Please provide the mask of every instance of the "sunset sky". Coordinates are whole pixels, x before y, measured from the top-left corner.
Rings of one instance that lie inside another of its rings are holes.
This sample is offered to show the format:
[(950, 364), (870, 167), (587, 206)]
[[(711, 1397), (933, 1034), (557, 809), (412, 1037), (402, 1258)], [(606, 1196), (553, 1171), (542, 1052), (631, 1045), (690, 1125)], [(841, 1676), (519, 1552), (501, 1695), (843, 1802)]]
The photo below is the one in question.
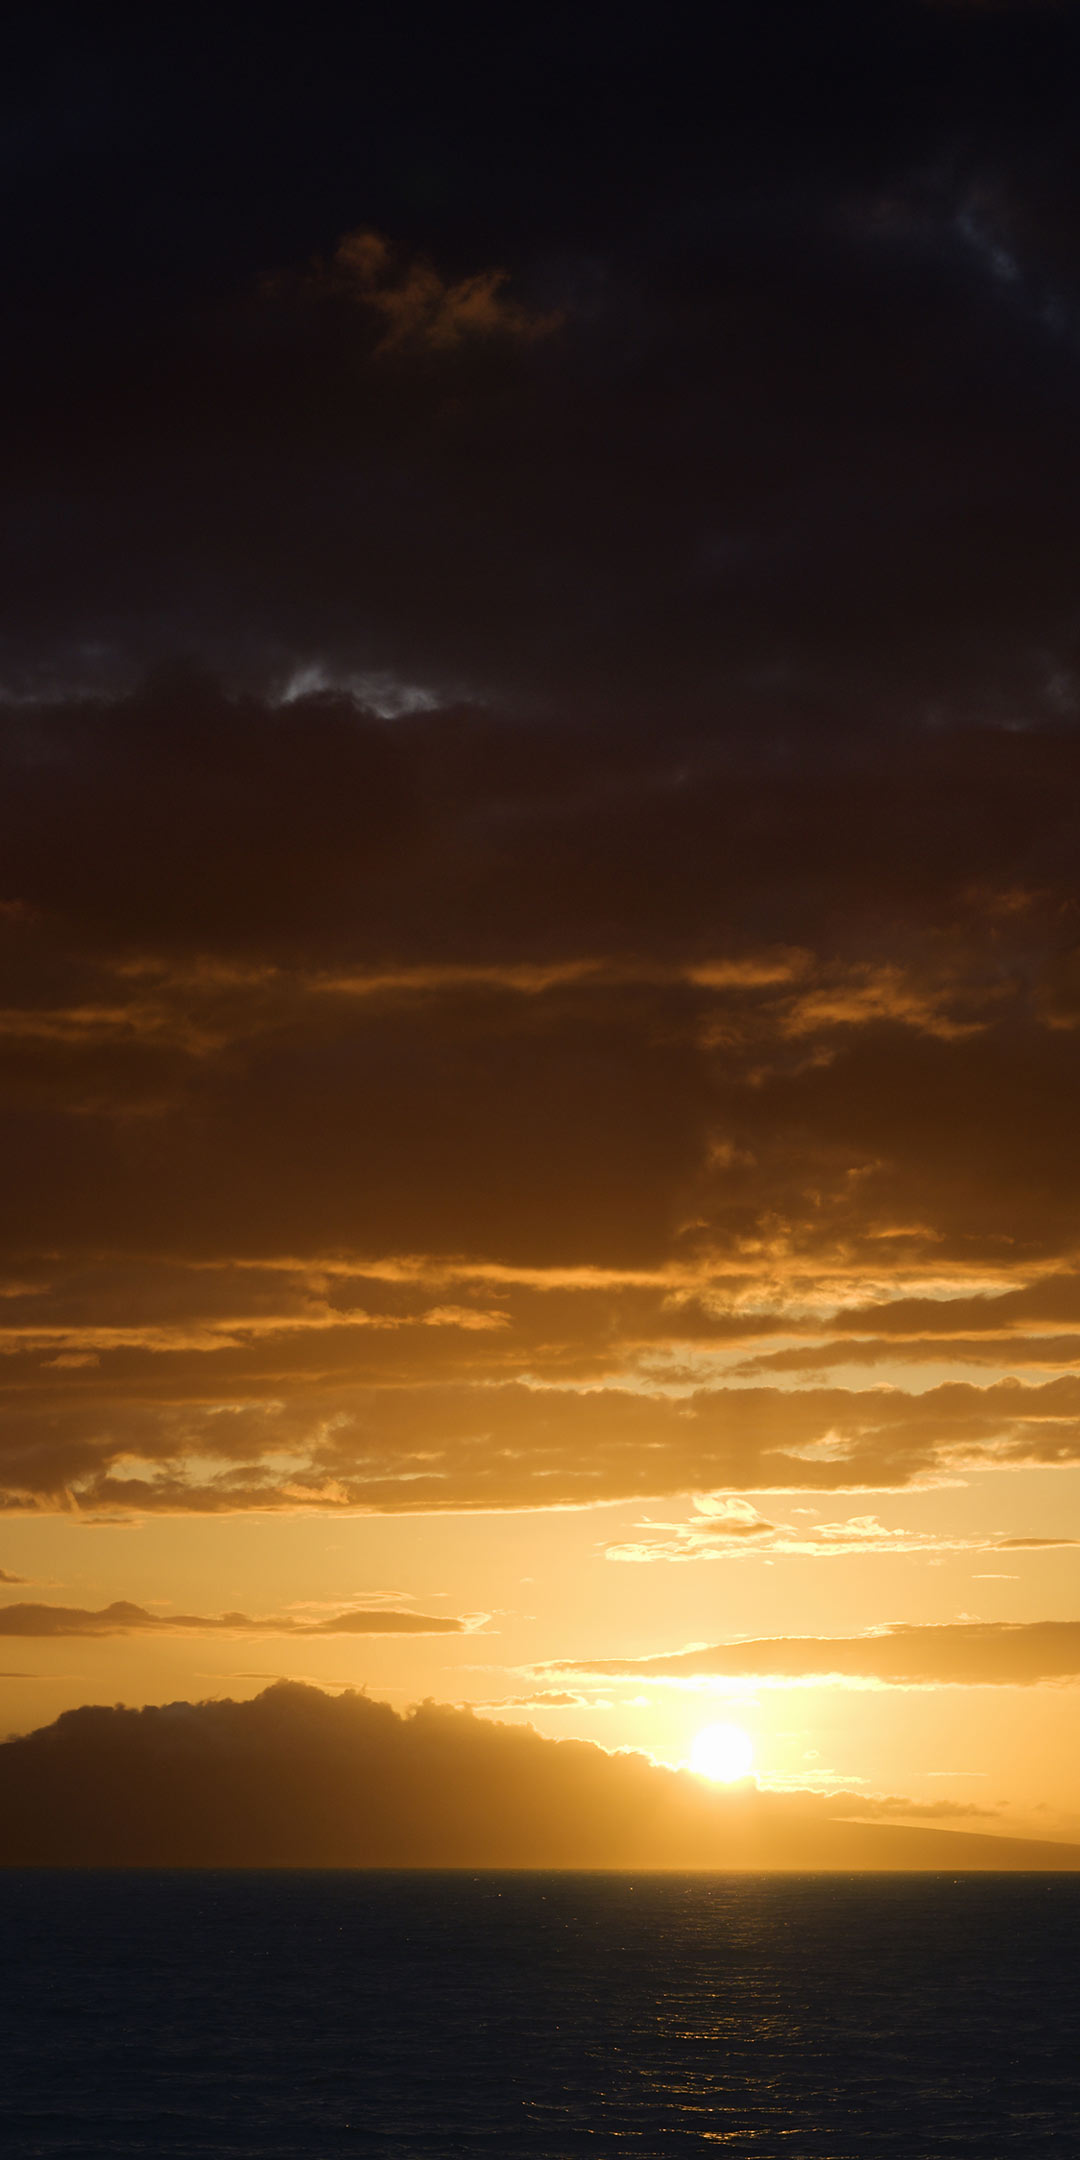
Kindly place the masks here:
[(0, 1106), (0, 1733), (24, 1733), (76, 1705), (253, 1697), (277, 1677), (366, 1690), (399, 1710), (424, 1699), (683, 1765), (702, 1726), (741, 1727), (763, 1788), (836, 1796), (865, 1819), (1080, 1840), (1080, 171), (1075, 144), (1080, 18), (1069, 6), (725, 0), (708, 19), (648, 7), (322, 10), (41, 10), (4, 33), (4, 561), (0, 667)]

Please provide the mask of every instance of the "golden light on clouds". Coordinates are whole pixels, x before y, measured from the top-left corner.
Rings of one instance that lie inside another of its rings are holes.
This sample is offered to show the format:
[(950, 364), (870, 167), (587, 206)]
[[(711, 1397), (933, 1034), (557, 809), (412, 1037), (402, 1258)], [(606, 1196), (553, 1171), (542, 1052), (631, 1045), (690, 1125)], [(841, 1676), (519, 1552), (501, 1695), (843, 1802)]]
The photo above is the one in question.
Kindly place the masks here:
[[(14, 525), (0, 654), (0, 1609), (1, 1729), (25, 1731), (88, 1703), (247, 1700), (280, 1681), (474, 1710), (549, 1747), (684, 1764), (711, 1786), (751, 1775), (750, 1733), (804, 1806), (957, 1810), (954, 1828), (1080, 1837), (1080, 1787), (1066, 1733), (1080, 1693), (1080, 649), (1076, 605), (1080, 387), (1072, 105), (1054, 128), (986, 133), (995, 100), (966, 58), (916, 126), (904, 102), (936, 79), (919, 37), (999, 56), (1070, 10), (921, 7), (801, 12), (845, 19), (821, 82), (828, 140), (812, 153), (790, 117), (818, 111), (762, 7), (722, 9), (726, 37), (763, 40), (760, 94), (715, 117), (739, 70), (714, 72), (693, 157), (650, 89), (622, 146), (639, 189), (591, 133), (611, 53), (560, 158), (512, 171), (525, 99), (495, 97), (500, 41), (465, 94), (375, 125), (346, 70), (277, 197), (292, 127), (237, 149), (203, 190), (176, 183), (122, 235), (135, 178), (86, 215), (88, 274), (70, 294), (74, 209), (16, 256), (49, 305), (18, 289), (7, 398)], [(832, 108), (851, 39), (891, 39), (908, 25), (881, 79), (880, 125)], [(548, 18), (519, 79), (557, 100), (595, 41)], [(425, 40), (398, 77), (363, 54), (356, 78), (389, 115), (427, 65)], [(619, 47), (625, 82), (668, 31), (656, 10)], [(265, 1711), (293, 1726), (315, 1713), (303, 1695)], [(162, 231), (150, 305), (145, 234)]]

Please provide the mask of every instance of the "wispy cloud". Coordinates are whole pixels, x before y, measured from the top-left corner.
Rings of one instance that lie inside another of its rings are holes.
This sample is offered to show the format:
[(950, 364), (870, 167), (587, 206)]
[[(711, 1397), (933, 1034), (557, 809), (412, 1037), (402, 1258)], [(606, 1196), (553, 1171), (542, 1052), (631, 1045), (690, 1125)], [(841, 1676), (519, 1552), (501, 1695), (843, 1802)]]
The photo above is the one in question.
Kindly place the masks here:
[(256, 1618), (234, 1611), (215, 1616), (183, 1614), (156, 1614), (128, 1601), (116, 1601), (99, 1610), (39, 1604), (19, 1603), (0, 1608), (0, 1637), (45, 1638), (68, 1637), (98, 1637), (135, 1634), (234, 1633), (289, 1635), (300, 1637), (461, 1633), (468, 1624), (464, 1620), (380, 1607), (340, 1612), (319, 1621), (288, 1615)]
[(826, 1558), (864, 1554), (976, 1553), (1047, 1549), (1080, 1545), (1080, 1539), (1065, 1535), (1003, 1537), (885, 1526), (874, 1514), (863, 1514), (836, 1521), (799, 1525), (767, 1519), (746, 1499), (714, 1495), (698, 1495), (695, 1515), (686, 1521), (664, 1524), (642, 1523), (642, 1536), (606, 1545), (605, 1558), (616, 1562), (643, 1563), (731, 1559), (764, 1553)]

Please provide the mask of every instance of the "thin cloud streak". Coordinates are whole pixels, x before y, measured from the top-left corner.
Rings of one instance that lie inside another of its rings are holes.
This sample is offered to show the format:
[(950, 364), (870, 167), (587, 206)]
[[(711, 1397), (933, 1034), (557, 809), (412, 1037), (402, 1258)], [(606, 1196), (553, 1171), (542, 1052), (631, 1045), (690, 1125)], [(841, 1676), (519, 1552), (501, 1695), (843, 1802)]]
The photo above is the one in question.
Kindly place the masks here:
[(781, 1636), (691, 1648), (671, 1654), (622, 1660), (561, 1661), (550, 1668), (553, 1674), (572, 1673), (672, 1682), (714, 1678), (751, 1679), (803, 1685), (862, 1684), (903, 1687), (1026, 1687), (1080, 1680), (1080, 1621), (969, 1622), (931, 1624), (895, 1623), (852, 1637)]
[(40, 1638), (186, 1634), (190, 1632), (264, 1634), (301, 1637), (444, 1634), (465, 1632), (469, 1624), (464, 1620), (384, 1608), (344, 1611), (322, 1620), (299, 1619), (292, 1615), (253, 1618), (235, 1611), (212, 1617), (177, 1613), (156, 1614), (128, 1601), (118, 1600), (97, 1611), (73, 1607), (19, 1603), (0, 1608), (0, 1637)]

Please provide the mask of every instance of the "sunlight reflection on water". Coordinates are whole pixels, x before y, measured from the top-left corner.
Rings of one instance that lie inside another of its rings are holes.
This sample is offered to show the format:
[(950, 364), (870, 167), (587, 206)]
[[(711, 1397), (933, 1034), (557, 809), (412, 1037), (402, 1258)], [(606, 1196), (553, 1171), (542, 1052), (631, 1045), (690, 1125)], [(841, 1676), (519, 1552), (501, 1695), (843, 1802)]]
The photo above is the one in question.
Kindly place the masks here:
[(41, 1874), (0, 1874), (0, 1978), (6, 2010), (0, 2038), (0, 2131), (7, 2160), (106, 2160), (120, 2155), (329, 2160), (346, 2153), (400, 2160), (476, 2155), (545, 2160), (613, 2151), (655, 2160), (723, 2147), (732, 2154), (822, 2156), (1064, 2155), (1076, 2150), (1074, 1976), (1080, 1881), (1066, 1877), (804, 1877), (311, 1874)]

